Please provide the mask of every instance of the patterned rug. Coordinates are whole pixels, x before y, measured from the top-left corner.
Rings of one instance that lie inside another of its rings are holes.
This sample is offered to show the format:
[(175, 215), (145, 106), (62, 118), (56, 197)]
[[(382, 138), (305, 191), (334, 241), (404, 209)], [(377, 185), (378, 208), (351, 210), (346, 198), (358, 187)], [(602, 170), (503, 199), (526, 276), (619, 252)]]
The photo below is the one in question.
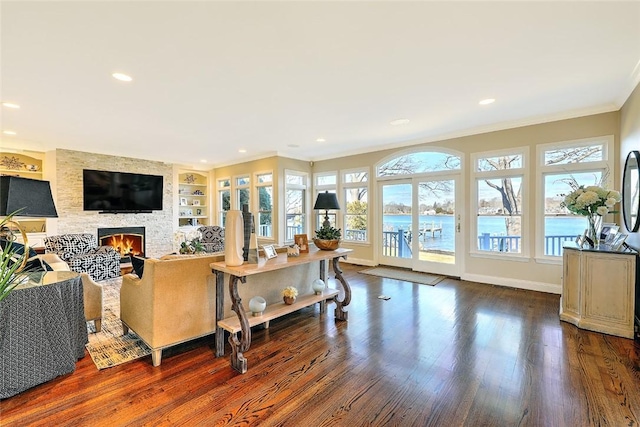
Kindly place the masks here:
[(103, 315), (101, 332), (95, 333), (93, 322), (88, 322), (89, 342), (86, 347), (98, 369), (103, 369), (122, 364), (148, 355), (152, 352), (137, 335), (130, 330), (128, 334), (124, 336), (122, 326), (119, 318), (120, 308), (120, 298), (119, 294), (122, 278), (117, 278), (99, 282), (103, 287)]
[(403, 269), (380, 267), (376, 267), (370, 269), (358, 271), (361, 273), (382, 277), (405, 281), (434, 286), (446, 278), (445, 276), (435, 275)]

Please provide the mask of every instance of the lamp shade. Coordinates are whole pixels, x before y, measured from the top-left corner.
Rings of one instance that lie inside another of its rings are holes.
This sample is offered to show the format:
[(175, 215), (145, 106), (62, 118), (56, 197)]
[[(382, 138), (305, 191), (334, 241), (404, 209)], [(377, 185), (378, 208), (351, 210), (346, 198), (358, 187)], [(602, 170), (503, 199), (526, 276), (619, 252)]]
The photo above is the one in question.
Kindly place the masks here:
[(45, 181), (11, 176), (0, 176), (0, 216), (6, 216), (16, 211), (20, 210), (15, 216), (44, 217), (57, 217), (57, 212), (54, 204), (49, 181)]
[(339, 206), (336, 194), (326, 191), (323, 193), (319, 193), (316, 201), (314, 206), (314, 210), (339, 210), (341, 206)]

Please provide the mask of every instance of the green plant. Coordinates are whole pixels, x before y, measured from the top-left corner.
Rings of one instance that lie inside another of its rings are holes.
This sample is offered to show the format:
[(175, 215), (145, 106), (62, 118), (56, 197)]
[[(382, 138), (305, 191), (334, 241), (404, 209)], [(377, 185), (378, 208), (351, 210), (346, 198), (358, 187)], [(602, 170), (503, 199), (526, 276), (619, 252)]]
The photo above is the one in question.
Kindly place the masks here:
[[(26, 272), (21, 269), (23, 262), (23, 258), (28, 257), (27, 246), (15, 246), (12, 241), (7, 241), (4, 245), (0, 246), (0, 301), (6, 298), (15, 287), (22, 282), (25, 276)], [(13, 212), (0, 221), (0, 230), (8, 226), (16, 212)], [(18, 253), (21, 249), (22, 253)]]
[(325, 228), (324, 226), (319, 229), (315, 231), (316, 238), (322, 240), (339, 240), (341, 237), (341, 230), (330, 226)]

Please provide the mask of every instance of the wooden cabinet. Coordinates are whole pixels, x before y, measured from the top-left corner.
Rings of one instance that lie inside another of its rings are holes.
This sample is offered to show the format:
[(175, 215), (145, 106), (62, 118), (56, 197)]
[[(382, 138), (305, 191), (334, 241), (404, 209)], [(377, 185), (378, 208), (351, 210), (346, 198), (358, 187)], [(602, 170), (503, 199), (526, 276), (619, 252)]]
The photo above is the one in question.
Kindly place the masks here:
[(208, 193), (208, 177), (206, 172), (196, 172), (184, 171), (178, 175), (178, 184), (179, 204), (178, 208), (179, 222), (178, 226), (189, 226), (210, 225), (209, 216), (209, 207), (207, 206), (209, 198)]
[(628, 338), (634, 338), (634, 315), (637, 280), (636, 270), (638, 254), (628, 252), (613, 252), (583, 249), (567, 244), (564, 248), (563, 266), (562, 295), (560, 305), (560, 318), (581, 328)]

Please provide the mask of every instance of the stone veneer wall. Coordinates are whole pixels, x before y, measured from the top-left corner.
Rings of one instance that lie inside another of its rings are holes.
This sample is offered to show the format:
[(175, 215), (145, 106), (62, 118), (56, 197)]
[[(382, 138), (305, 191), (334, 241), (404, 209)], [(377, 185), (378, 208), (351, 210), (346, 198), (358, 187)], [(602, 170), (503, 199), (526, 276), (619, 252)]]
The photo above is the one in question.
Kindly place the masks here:
[[(157, 257), (173, 252), (173, 184), (172, 165), (160, 162), (59, 149), (56, 152), (56, 205), (58, 213), (57, 234), (78, 233), (90, 233), (97, 236), (97, 229), (102, 227), (141, 226), (146, 227), (146, 256)], [(83, 202), (82, 173), (84, 169), (92, 169), (158, 175), (164, 176), (163, 197), (163, 211), (154, 211), (150, 214), (101, 214), (96, 211), (83, 211)]]

